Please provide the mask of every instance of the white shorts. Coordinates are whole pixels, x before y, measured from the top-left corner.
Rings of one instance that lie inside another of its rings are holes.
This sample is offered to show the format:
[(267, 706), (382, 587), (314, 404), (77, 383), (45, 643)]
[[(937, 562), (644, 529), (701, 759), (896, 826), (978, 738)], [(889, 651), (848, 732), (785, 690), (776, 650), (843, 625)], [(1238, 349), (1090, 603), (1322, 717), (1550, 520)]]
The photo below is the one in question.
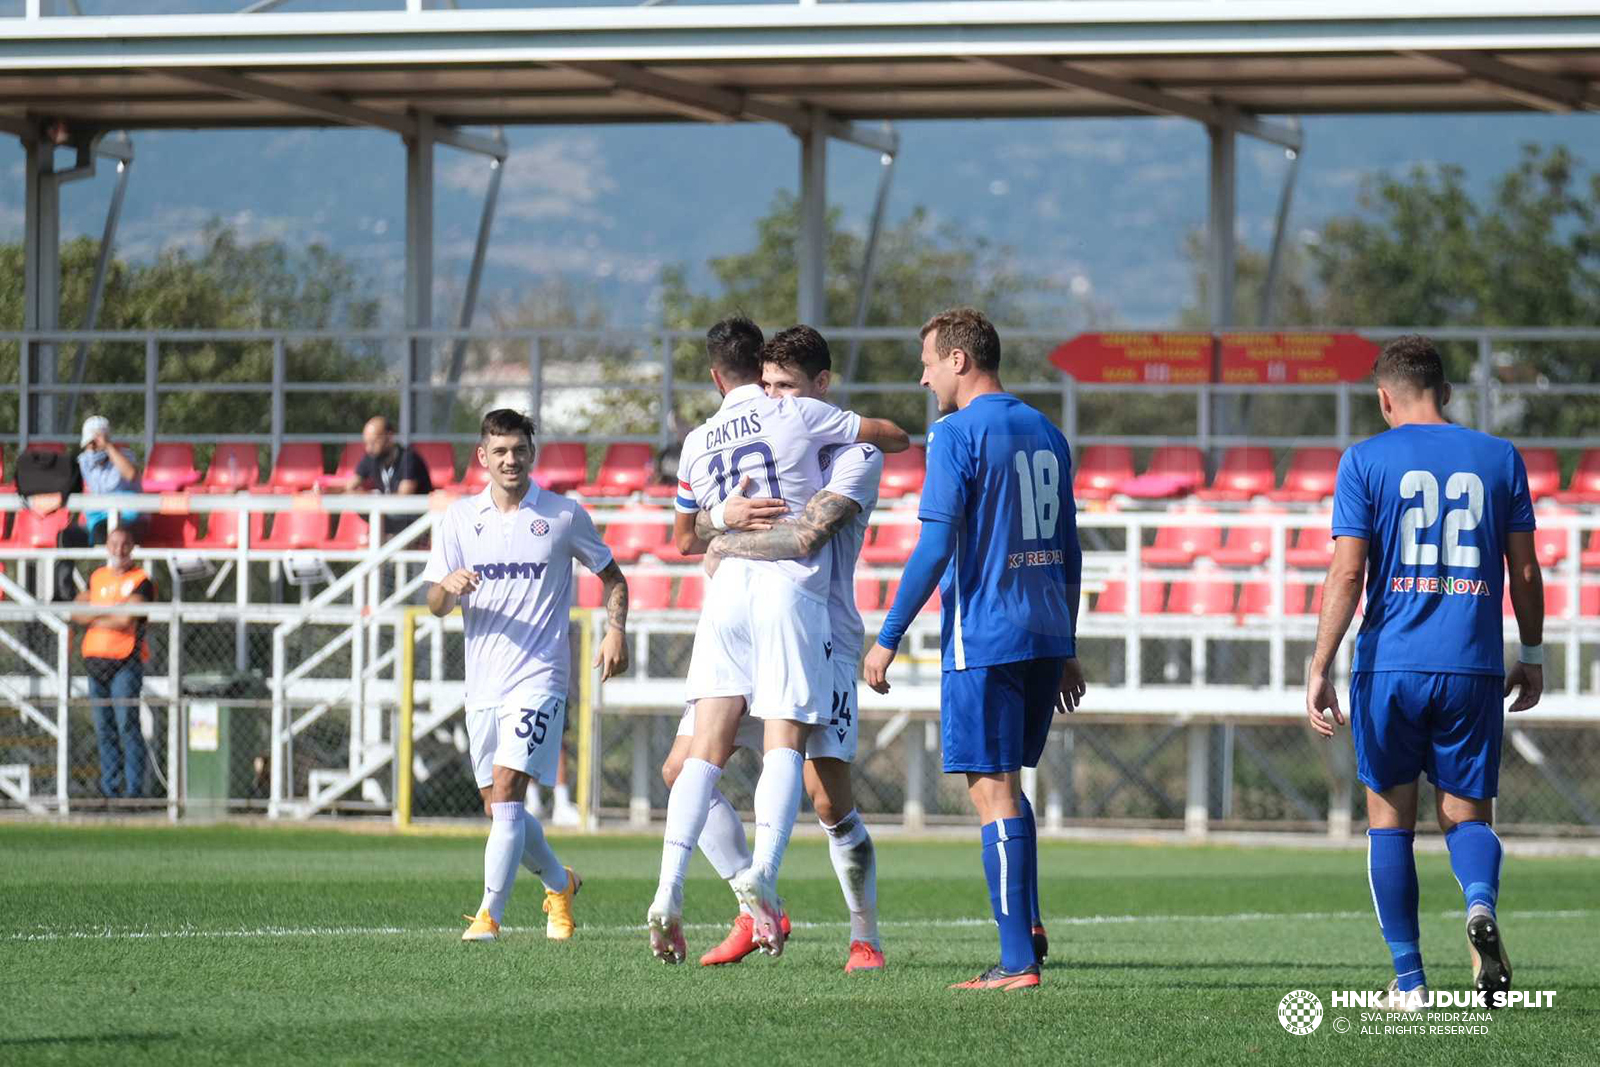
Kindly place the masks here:
[(832, 689), (831, 633), (827, 603), (810, 596), (783, 575), (746, 565), (740, 560), (726, 560), (711, 581), (697, 627), (689, 670), (687, 699), (740, 696), (746, 699), (750, 716), (760, 719), (792, 720), (811, 725), (828, 721)]
[(809, 760), (828, 758), (851, 764), (856, 754), (858, 742), (857, 657), (837, 657), (833, 658), (834, 676), (830, 719), (811, 728), (807, 736), (805, 757)]
[(541, 785), (554, 785), (565, 722), (565, 699), (546, 694), (533, 694), (505, 704), (469, 708), (466, 713), (470, 756), (479, 789), (492, 785), (494, 765), (524, 772)]
[[(852, 763), (856, 754), (858, 742), (858, 709), (856, 695), (857, 665), (854, 658), (842, 659), (835, 661), (833, 691), (829, 721), (814, 725), (807, 735), (805, 755), (806, 760), (826, 758)], [(762, 721), (746, 714), (740, 721), (734, 747), (747, 749), (759, 755), (764, 753), (764, 725)], [(677, 730), (677, 737), (693, 736), (695, 723), (693, 702), (686, 705)]]
[[(735, 747), (748, 749), (760, 756), (764, 750), (764, 722), (749, 715), (743, 715), (740, 721), (735, 740)], [(695, 725), (695, 706), (693, 702), (686, 704), (676, 735), (682, 737), (693, 737)]]

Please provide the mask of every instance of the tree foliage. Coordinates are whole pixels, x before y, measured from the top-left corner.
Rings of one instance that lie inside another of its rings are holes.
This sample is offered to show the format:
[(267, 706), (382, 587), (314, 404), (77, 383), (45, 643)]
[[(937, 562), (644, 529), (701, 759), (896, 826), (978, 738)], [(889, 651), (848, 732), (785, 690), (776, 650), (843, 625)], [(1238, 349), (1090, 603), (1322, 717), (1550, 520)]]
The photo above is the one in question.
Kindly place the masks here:
[[(318, 244), (296, 251), (275, 240), (243, 242), (232, 229), (215, 222), (204, 230), (197, 253), (172, 248), (144, 265), (115, 259), (109, 264), (97, 329), (110, 331), (187, 330), (191, 331), (369, 329), (377, 326), (379, 302), (369, 294), (367, 280), (350, 261)], [(271, 343), (220, 339), (164, 342), (158, 353), (159, 382), (258, 385), (273, 381), (273, 352)], [(266, 393), (175, 391), (160, 396), (157, 430), (162, 436), (269, 433), (272, 408)], [(295, 339), (286, 348), (286, 378), (304, 382), (368, 382), (393, 378), (382, 348), (371, 341)], [(332, 389), (290, 394), (285, 411), (286, 432), (354, 433), (373, 412), (398, 413), (394, 395), (356, 390)], [(80, 328), (85, 321), (99, 242), (85, 236), (64, 244), (61, 257), (61, 322), (64, 329)], [(83, 382), (99, 384), (143, 384), (145, 375), (145, 341), (98, 342), (87, 346)], [(111, 418), (117, 436), (136, 440), (144, 431), (144, 399), (136, 393), (97, 391), (89, 387), (78, 397), (74, 419), (98, 412)], [(23, 248), (14, 244), (0, 246), (0, 328), (16, 330), (23, 326)], [(54, 349), (55, 375), (63, 383), (73, 381), (81, 345), (69, 342)], [(18, 347), (0, 346), (0, 374), (16, 381)], [(55, 400), (57, 433), (66, 433), (67, 397)], [(0, 410), (6, 428), (15, 431), (16, 408)]]

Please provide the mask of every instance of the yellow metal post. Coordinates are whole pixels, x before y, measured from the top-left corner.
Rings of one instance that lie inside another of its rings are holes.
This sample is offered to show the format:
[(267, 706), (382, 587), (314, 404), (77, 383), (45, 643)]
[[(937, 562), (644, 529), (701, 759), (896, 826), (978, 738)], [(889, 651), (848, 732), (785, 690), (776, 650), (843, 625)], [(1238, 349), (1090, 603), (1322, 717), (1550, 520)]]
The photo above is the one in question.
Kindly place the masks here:
[(593, 627), (594, 611), (574, 608), (572, 618), (580, 622), (579, 662), (579, 727), (576, 796), (580, 826), (587, 830), (592, 828), (591, 818), (593, 794), (594, 736), (595, 732), (594, 711), (594, 693), (595, 681)]
[(412, 816), (415, 656), (416, 614), (421, 609), (408, 608), (403, 615), (400, 631), (401, 688), (399, 698), (399, 721), (395, 740), (397, 781), (396, 788), (395, 821), (398, 828), (410, 827)]

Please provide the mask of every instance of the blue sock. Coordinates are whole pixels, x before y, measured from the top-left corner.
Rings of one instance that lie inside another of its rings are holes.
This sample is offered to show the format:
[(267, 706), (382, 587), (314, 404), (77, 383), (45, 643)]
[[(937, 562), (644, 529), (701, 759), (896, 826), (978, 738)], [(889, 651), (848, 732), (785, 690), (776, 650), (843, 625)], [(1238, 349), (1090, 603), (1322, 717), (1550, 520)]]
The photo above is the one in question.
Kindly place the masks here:
[(1368, 863), (1369, 883), (1382, 934), (1391, 952), (1400, 991), (1408, 991), (1426, 984), (1419, 944), (1419, 893), (1413, 847), (1414, 831), (1395, 829), (1370, 829)]
[(1484, 905), (1492, 915), (1496, 909), (1503, 852), (1500, 840), (1488, 823), (1481, 821), (1469, 821), (1458, 824), (1445, 835), (1453, 872), (1462, 889), (1469, 912), (1476, 905)]
[(1026, 833), (1025, 860), (1027, 868), (1026, 886), (1030, 926), (1042, 926), (1042, 918), (1039, 896), (1037, 835), (1036, 821), (1031, 803), (1025, 793), (1020, 793), (1021, 816), (1026, 825)]
[(1021, 817), (992, 821), (982, 827), (983, 859), (993, 912), (999, 933), (1001, 949), (1001, 964), (1007, 971), (1017, 971), (1036, 963), (1031, 936), (1031, 921), (1027, 905), (1027, 852), (1030, 836), (1026, 820)]

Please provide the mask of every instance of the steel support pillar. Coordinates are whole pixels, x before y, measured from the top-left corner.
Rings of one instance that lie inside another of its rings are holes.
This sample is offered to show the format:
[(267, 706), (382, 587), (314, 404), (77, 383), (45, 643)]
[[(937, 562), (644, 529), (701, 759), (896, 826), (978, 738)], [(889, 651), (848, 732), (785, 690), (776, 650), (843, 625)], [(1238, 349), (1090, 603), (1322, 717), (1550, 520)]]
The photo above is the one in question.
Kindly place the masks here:
[[(53, 331), (59, 328), (60, 284), (60, 178), (55, 169), (55, 146), (43, 140), (25, 141), (25, 195), (24, 300), (23, 329), (30, 331)], [(50, 391), (20, 398), (27, 410), (27, 434), (44, 435), (57, 434), (56, 395)], [(57, 383), (57, 365), (55, 345), (34, 343), (26, 346), (23, 354), (29, 363), (27, 380), (33, 385), (48, 387)]]
[[(434, 120), (429, 114), (419, 112), (417, 118), (417, 136), (406, 139), (406, 268), (405, 311), (407, 328), (415, 330), (433, 329), (434, 160), (435, 156)], [(427, 390), (432, 384), (432, 341), (425, 338), (412, 338), (408, 345), (409, 374), (403, 376), (411, 385), (401, 399), (400, 430), (403, 440), (419, 429), (434, 427), (434, 395)]]
[(1208, 319), (1211, 329), (1223, 329), (1233, 326), (1237, 257), (1236, 236), (1236, 133), (1231, 129), (1208, 125), (1210, 155), (1208, 220), (1206, 238), (1209, 293)]
[[(1260, 307), (1260, 325), (1264, 328), (1270, 328), (1275, 312), (1275, 298), (1281, 266), (1288, 221), (1300, 164), (1301, 150), (1285, 149), (1288, 168), (1281, 191), (1275, 218), (1274, 234), (1265, 275), (1263, 280)], [(1298, 120), (1291, 120), (1295, 129), (1299, 129)]]
[(826, 161), (828, 137), (824, 123), (818, 122), (798, 136), (801, 144), (800, 167), (799, 228), (797, 247), (798, 274), (797, 321), (821, 328), (826, 326), (825, 276), (826, 248)]

